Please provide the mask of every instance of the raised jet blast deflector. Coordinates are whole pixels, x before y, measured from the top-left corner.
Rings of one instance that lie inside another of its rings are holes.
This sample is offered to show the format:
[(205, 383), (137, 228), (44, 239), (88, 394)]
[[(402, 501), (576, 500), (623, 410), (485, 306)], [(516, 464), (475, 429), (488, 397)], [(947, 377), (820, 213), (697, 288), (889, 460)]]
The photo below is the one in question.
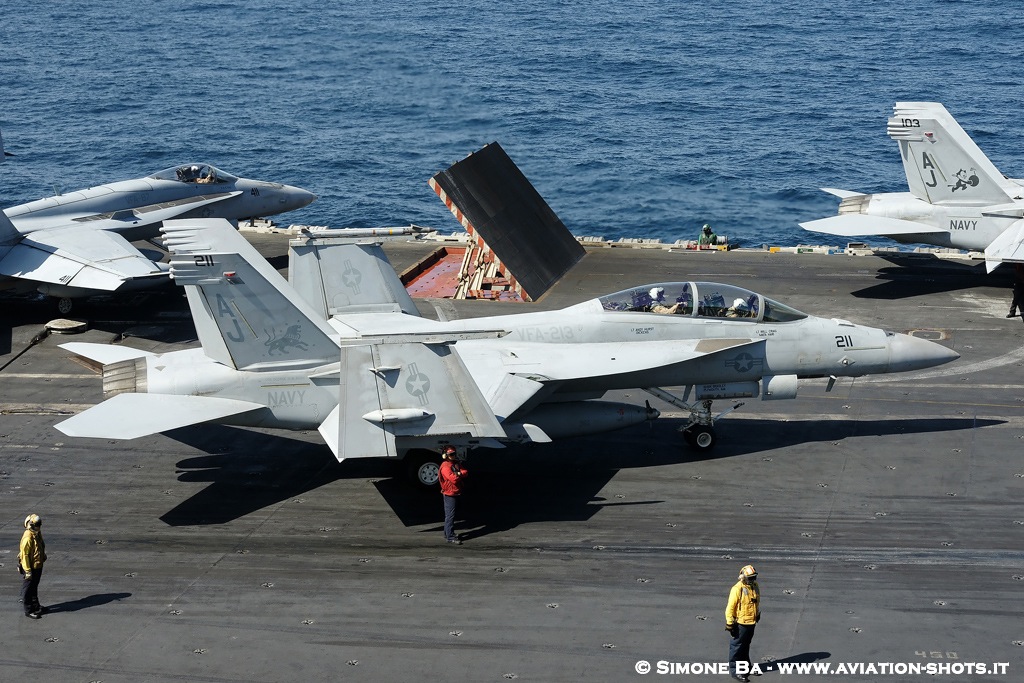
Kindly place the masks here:
[(498, 143), (493, 142), (434, 176), (430, 183), (469, 232), (483, 241), (519, 285), (525, 298), (535, 300), (539, 297), (585, 255), (585, 251)]

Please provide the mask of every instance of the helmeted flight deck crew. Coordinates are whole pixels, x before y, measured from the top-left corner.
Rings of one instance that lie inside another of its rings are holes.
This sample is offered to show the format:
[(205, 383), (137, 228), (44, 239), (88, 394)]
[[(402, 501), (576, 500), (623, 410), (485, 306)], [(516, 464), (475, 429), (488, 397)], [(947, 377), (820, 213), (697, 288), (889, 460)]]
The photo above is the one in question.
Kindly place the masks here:
[(753, 565), (746, 565), (741, 569), (737, 583), (731, 588), (725, 612), (726, 629), (732, 637), (729, 650), (729, 669), (731, 677), (743, 681), (749, 681), (747, 674), (737, 674), (736, 661), (744, 661), (750, 663), (749, 649), (756, 623), (760, 620), (760, 594), (757, 579), (757, 572)]
[(25, 530), (21, 539), (19, 554), (19, 569), (23, 575), (23, 582), (21, 590), (21, 598), (26, 616), (37, 619), (41, 617), (42, 611), (38, 597), (38, 588), (42, 573), (43, 565), (46, 560), (45, 545), (41, 530), (42, 519), (36, 514), (31, 514), (26, 517), (24, 524)]
[(456, 450), (453, 446), (446, 446), (441, 453), (443, 461), (439, 469), (439, 481), (444, 503), (444, 511), (445, 515), (444, 528), (445, 539), (448, 543), (461, 544), (462, 542), (454, 532), (454, 522), (459, 497), (462, 492), (462, 480), (468, 473), (462, 466)]

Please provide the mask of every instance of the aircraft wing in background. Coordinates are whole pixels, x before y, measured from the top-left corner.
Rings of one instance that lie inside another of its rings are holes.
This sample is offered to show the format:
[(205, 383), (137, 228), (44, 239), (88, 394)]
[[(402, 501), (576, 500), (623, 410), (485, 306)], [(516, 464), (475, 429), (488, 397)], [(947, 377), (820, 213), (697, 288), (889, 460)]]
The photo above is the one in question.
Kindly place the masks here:
[(166, 271), (148, 258), (118, 234), (102, 230), (85, 230), (78, 226), (57, 230), (37, 232), (13, 246), (0, 261), (0, 275), (30, 280), (51, 285), (102, 291), (115, 291), (128, 280), (166, 275)]

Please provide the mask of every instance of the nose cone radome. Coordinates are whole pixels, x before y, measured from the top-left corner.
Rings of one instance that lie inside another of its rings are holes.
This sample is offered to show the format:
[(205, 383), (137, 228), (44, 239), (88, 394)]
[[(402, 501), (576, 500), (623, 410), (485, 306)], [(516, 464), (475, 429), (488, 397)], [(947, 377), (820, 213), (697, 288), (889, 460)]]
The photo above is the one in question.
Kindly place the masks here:
[(280, 199), (281, 207), (280, 212), (295, 210), (304, 207), (308, 205), (318, 198), (316, 194), (294, 186), (284, 185), (280, 191), (281, 195)]
[(960, 354), (937, 343), (903, 334), (896, 334), (891, 337), (889, 342), (890, 356), (888, 372), (899, 372), (923, 369), (945, 364), (959, 358)]

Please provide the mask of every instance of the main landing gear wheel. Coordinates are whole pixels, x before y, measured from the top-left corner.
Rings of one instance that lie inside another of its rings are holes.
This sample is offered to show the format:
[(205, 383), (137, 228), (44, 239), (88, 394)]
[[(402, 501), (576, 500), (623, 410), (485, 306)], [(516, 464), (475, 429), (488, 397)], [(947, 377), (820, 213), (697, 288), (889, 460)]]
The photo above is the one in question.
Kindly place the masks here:
[(416, 486), (423, 489), (431, 489), (437, 486), (439, 481), (439, 471), (441, 460), (440, 455), (429, 451), (417, 451), (409, 453), (406, 457), (406, 473), (409, 480)]
[(684, 429), (683, 434), (684, 438), (689, 445), (699, 451), (708, 451), (714, 448), (717, 441), (717, 436), (713, 427), (705, 425), (695, 425)]

